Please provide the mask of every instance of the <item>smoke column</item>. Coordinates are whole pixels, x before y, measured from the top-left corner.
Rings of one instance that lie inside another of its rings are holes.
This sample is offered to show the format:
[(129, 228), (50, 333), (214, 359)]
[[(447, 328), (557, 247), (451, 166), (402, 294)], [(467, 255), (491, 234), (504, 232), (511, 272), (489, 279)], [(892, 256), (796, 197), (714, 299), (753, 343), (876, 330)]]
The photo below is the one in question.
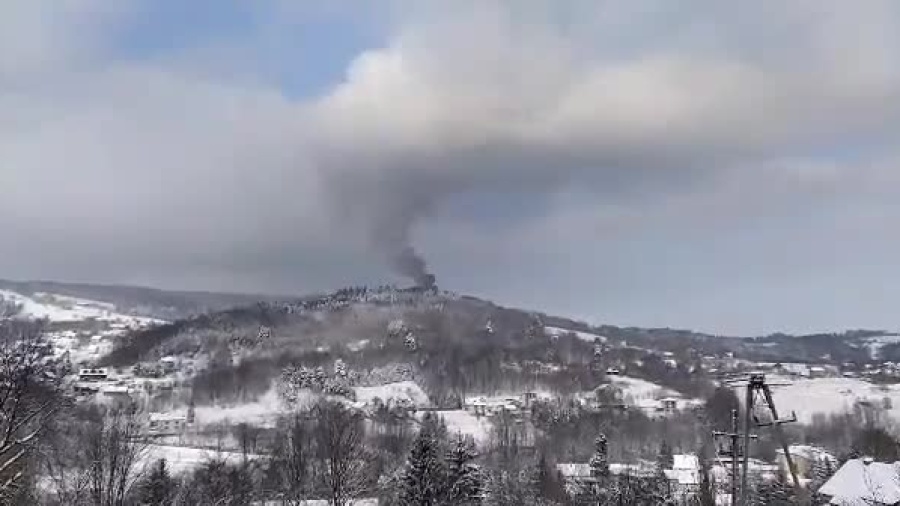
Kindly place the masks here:
[(426, 262), (422, 256), (410, 245), (405, 245), (397, 252), (392, 259), (392, 266), (400, 275), (412, 279), (418, 287), (429, 289), (436, 287), (436, 279), (434, 275), (428, 271)]

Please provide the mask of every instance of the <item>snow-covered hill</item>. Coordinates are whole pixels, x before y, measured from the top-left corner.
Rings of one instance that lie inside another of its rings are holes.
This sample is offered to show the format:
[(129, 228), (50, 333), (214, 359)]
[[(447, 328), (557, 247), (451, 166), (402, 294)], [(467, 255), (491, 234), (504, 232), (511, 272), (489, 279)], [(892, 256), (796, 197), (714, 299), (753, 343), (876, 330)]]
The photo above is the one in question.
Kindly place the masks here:
[(598, 340), (601, 342), (606, 342), (608, 337), (597, 334), (588, 332), (571, 330), (564, 328), (549, 326), (545, 326), (544, 331), (547, 336), (554, 337), (558, 337), (569, 334), (573, 334), (580, 339), (587, 342), (594, 342)]
[(93, 320), (104, 322), (112, 322), (139, 327), (163, 322), (155, 319), (125, 314), (118, 312), (116, 306), (108, 303), (54, 294), (40, 292), (29, 296), (7, 290), (0, 290), (0, 301), (8, 307), (17, 308), (11, 312), (14, 318), (43, 319), (53, 322), (75, 322)]
[[(900, 384), (886, 385), (877, 385), (861, 379), (849, 378), (819, 378), (816, 379), (790, 380), (786, 386), (773, 387), (773, 396), (776, 403), (788, 415), (790, 410), (795, 411), (800, 422), (811, 423), (817, 414), (826, 415), (845, 413), (851, 411), (857, 403), (871, 405), (885, 410), (894, 418), (900, 417)], [(780, 381), (774, 377), (769, 379), (773, 382)]]

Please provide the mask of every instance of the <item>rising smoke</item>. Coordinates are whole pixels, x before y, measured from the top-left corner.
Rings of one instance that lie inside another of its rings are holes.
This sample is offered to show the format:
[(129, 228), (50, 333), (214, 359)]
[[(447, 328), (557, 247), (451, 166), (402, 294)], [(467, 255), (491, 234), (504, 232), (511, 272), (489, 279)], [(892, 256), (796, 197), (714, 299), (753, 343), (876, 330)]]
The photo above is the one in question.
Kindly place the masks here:
[(427, 264), (423, 257), (410, 245), (405, 245), (397, 252), (391, 260), (392, 266), (397, 273), (414, 281), (417, 287), (431, 289), (436, 287), (436, 277), (427, 269)]

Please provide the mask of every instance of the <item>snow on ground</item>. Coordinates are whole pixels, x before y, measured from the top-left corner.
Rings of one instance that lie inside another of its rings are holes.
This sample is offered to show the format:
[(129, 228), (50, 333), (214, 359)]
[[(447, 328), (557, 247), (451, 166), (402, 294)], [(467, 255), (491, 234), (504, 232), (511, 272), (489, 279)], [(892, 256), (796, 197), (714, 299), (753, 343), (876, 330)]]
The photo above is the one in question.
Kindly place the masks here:
[(470, 413), (464, 410), (453, 410), (451, 411), (440, 411), (436, 414), (443, 418), (447, 426), (448, 432), (452, 437), (459, 433), (465, 436), (471, 436), (477, 444), (482, 445), (488, 442), (491, 434), (492, 425), (487, 417), (477, 417)]
[(393, 383), (371, 387), (356, 387), (355, 390), (358, 402), (366, 404), (370, 403), (377, 397), (386, 402), (391, 399), (395, 400), (403, 400), (409, 402), (418, 407), (428, 406), (430, 402), (427, 395), (418, 384), (412, 381), (405, 381), (401, 382)]
[(547, 326), (544, 327), (544, 331), (547, 336), (556, 337), (566, 335), (570, 333), (575, 334), (577, 338), (589, 342), (593, 342), (598, 339), (602, 342), (607, 342), (607, 337), (597, 334), (586, 332), (572, 330), (558, 327)]
[(630, 397), (635, 400), (644, 399), (654, 399), (668, 397), (681, 397), (681, 394), (676, 391), (642, 379), (625, 376), (610, 376), (611, 384), (621, 389), (624, 397)]
[(880, 359), (880, 352), (882, 347), (886, 345), (900, 343), (900, 336), (896, 335), (885, 335), (881, 336), (876, 336), (865, 339), (864, 345), (869, 351), (871, 359)]
[(370, 340), (364, 339), (348, 344), (347, 347), (350, 351), (355, 352), (359, 352), (369, 346)]
[[(779, 416), (790, 416), (790, 411), (795, 411), (799, 420), (809, 424), (815, 414), (838, 414), (851, 411), (856, 401), (866, 401), (880, 407), (885, 405), (885, 398), (890, 399), (888, 412), (893, 417), (900, 418), (900, 385), (876, 385), (860, 379), (846, 378), (819, 378), (815, 379), (791, 380), (788, 385), (772, 387), (774, 400), (780, 412)], [(785, 381), (768, 378), (772, 384)]]
[[(354, 499), (349, 502), (349, 506), (378, 506), (379, 502), (378, 498), (364, 498), (362, 499)], [(303, 500), (298, 503), (291, 503), (299, 506), (329, 506), (332, 504), (329, 500), (321, 499), (310, 499), (308, 500)], [(284, 502), (279, 500), (279, 501), (256, 502), (251, 505), (253, 506), (283, 506)]]
[[(214, 459), (222, 459), (229, 463), (239, 463), (243, 457), (241, 453), (210, 450), (206, 449), (163, 445), (149, 445), (145, 450), (142, 456), (142, 467), (148, 470), (160, 459), (165, 459), (168, 470), (174, 475), (180, 474), (192, 471), (208, 461)], [(250, 459), (258, 456), (248, 455)]]
[(103, 321), (129, 323), (136, 326), (153, 324), (162, 322), (154, 319), (120, 314), (115, 311), (115, 306), (107, 303), (52, 294), (41, 293), (31, 297), (6, 290), (0, 290), (0, 298), (13, 302), (22, 306), (21, 315), (27, 318), (42, 319), (47, 319), (54, 322), (73, 322), (94, 319)]

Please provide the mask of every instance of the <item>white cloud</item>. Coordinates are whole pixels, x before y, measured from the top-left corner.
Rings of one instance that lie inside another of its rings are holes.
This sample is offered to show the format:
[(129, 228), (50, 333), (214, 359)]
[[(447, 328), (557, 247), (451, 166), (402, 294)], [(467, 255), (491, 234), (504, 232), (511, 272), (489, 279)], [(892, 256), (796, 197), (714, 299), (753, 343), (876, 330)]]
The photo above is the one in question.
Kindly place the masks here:
[[(451, 283), (470, 278), (480, 288), (502, 296), (507, 278), (478, 266), (479, 256), (530, 270), (553, 255), (554, 240), (575, 242), (587, 234), (581, 249), (626, 263), (637, 261), (630, 248), (665, 229), (667, 242), (691, 233), (701, 242), (748, 219), (794, 219), (812, 206), (826, 214), (837, 205), (859, 206), (847, 190), (873, 194), (895, 181), (896, 166), (884, 152), (900, 122), (900, 14), (894, 2), (759, 2), (748, 4), (641, 2), (396, 2), (377, 22), (392, 26), (383, 46), (364, 51), (349, 66), (344, 80), (319, 97), (290, 99), (274, 84), (231, 62), (223, 72), (220, 49), (187, 47), (143, 61), (127, 61), (114, 45), (141, 5), (85, 0), (60, 3), (21, 1), (9, 5), (0, 19), (0, 221), (18, 246), (20, 254), (0, 260), (0, 268), (12, 276), (52, 276), (199, 283), (229, 288), (229, 277), (242, 279), (238, 288), (285, 290), (302, 282), (312, 289), (375, 275), (385, 256), (397, 256), (417, 225), (427, 225), (419, 236)], [(502, 231), (445, 219), (441, 206), (473, 188), (483, 192), (534, 190), (546, 215)], [(312, 14), (287, 8), (260, 16), (257, 21), (291, 28), (290, 17)], [(255, 49), (250, 40), (225, 44), (250, 63)], [(516, 260), (522, 246), (538, 241), (533, 257)], [(557, 282), (591, 264), (586, 256)], [(872, 161), (852, 154), (864, 149), (880, 153)], [(214, 55), (216, 61), (190, 63)]]

